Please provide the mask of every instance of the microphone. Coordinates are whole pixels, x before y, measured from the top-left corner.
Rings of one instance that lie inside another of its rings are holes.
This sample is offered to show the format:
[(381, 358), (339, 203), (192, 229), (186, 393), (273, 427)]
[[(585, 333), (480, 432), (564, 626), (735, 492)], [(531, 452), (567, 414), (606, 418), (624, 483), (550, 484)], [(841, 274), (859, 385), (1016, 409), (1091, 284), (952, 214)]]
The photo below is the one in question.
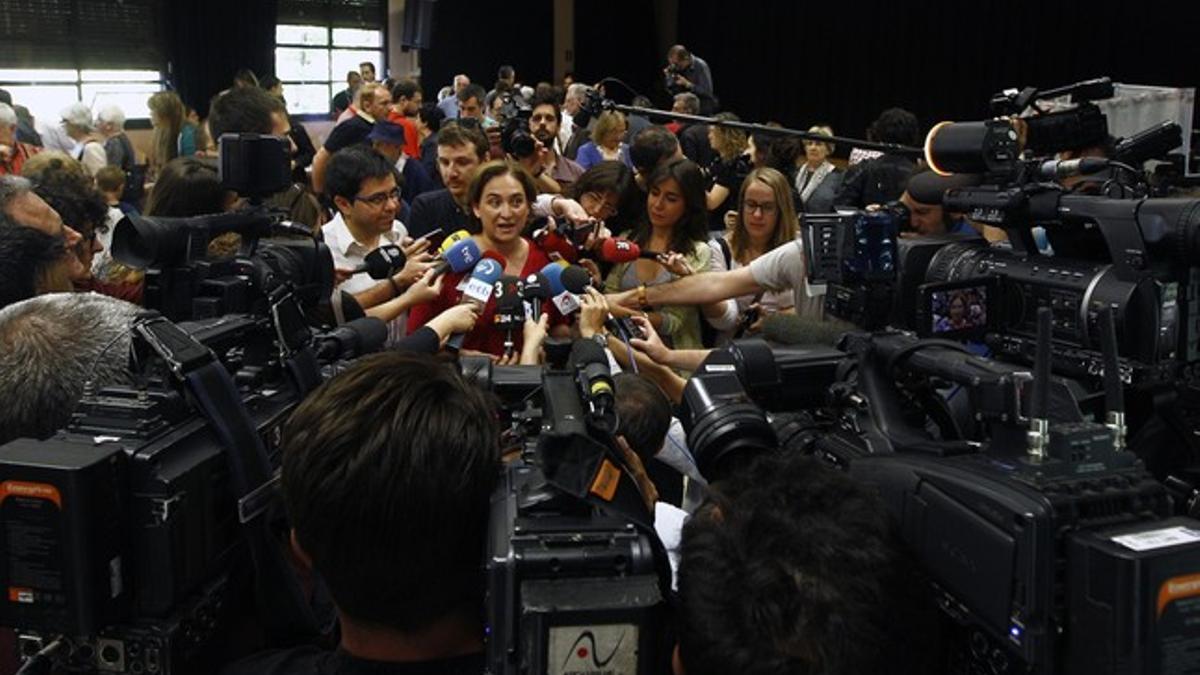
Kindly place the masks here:
[(353, 274), (365, 272), (373, 279), (378, 280), (386, 279), (406, 265), (406, 257), (400, 246), (393, 244), (387, 244), (376, 248), (365, 256), (363, 262), (351, 270)]
[(438, 248), (439, 253), (445, 252), (447, 250), (457, 242), (470, 238), (470, 233), (463, 228), (452, 233), (444, 238)]
[(521, 280), (514, 276), (502, 276), (494, 283), (497, 297), (493, 326), (506, 331), (505, 348), (505, 354), (512, 354), (515, 347), (513, 336), (513, 332), (523, 327), (525, 316), (525, 307), (522, 299)]
[(315, 351), (317, 359), (321, 361), (329, 361), (352, 358), (377, 351), (384, 345), (388, 336), (387, 323), (375, 317), (365, 317), (352, 320), (328, 332), (315, 336), (316, 347)]
[(1037, 169), (1037, 176), (1042, 179), (1050, 180), (1092, 174), (1103, 170), (1109, 166), (1110, 162), (1107, 158), (1089, 157), (1069, 160), (1051, 160), (1042, 162)]
[[(481, 260), (476, 264), (461, 298), (461, 302), (469, 302), (477, 305), (480, 309), (487, 304), (493, 293), (493, 285), (502, 275), (504, 266), (490, 257)], [(447, 347), (456, 352), (461, 348), (465, 335), (464, 333), (454, 333), (447, 341)]]
[[(502, 274), (507, 265), (507, 260), (503, 255), (493, 250), (489, 250), (482, 253), (481, 260), (489, 259), (499, 263)], [(470, 282), (471, 276), (464, 276), (456, 287), (456, 290), (460, 292), (464, 291)]]
[(836, 346), (843, 334), (853, 329), (853, 327), (838, 321), (825, 321), (788, 314), (775, 314), (764, 318), (762, 330), (763, 336), (767, 341), (788, 345), (817, 345)]
[(599, 424), (607, 425), (607, 429), (611, 431), (615, 425), (614, 406), (615, 402), (614, 385), (607, 355), (605, 349), (592, 340), (577, 340), (572, 346), (570, 357), (571, 368), (575, 371), (577, 379), (594, 420)]
[(642, 251), (636, 243), (623, 239), (609, 238), (602, 241), (600, 249), (600, 258), (606, 262), (613, 263), (620, 263), (631, 262), (640, 258), (656, 260), (659, 254), (649, 251)]
[(465, 272), (473, 268), (482, 257), (480, 249), (473, 239), (468, 238), (456, 242), (440, 254), (438, 263), (433, 267), (435, 278), (448, 271), (459, 273)]
[(579, 256), (579, 251), (570, 239), (562, 236), (556, 231), (548, 231), (544, 229), (535, 232), (533, 239), (537, 245), (549, 254), (556, 253), (563, 259), (573, 263)]
[(521, 293), (523, 298), (528, 301), (531, 309), (530, 314), (533, 321), (538, 321), (541, 315), (543, 301), (551, 299), (551, 291), (548, 279), (542, 273), (533, 273), (525, 277)]
[(566, 316), (579, 309), (580, 305), (577, 298), (566, 289), (562, 281), (562, 275), (567, 266), (554, 262), (543, 267), (539, 272), (548, 280), (552, 301), (562, 316)]
[(581, 295), (585, 293), (587, 288), (592, 285), (592, 278), (589, 272), (581, 266), (568, 266), (563, 271), (561, 275), (561, 281), (565, 290), (577, 295)]

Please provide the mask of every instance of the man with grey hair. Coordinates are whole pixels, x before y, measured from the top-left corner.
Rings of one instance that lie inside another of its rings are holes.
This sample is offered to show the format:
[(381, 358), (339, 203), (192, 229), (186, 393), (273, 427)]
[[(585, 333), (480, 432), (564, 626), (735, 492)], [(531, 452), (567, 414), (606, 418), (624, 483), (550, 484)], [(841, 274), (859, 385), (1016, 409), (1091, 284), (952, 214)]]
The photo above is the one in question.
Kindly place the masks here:
[(130, 350), (130, 324), (141, 309), (131, 303), (92, 293), (53, 293), (32, 298), (0, 309), (0, 397), (5, 403), (0, 409), (0, 444), (22, 437), (46, 438), (67, 424), (88, 383), (95, 389), (127, 381), (127, 356)]
[[(709, 125), (687, 121), (680, 121), (680, 126), (676, 132), (684, 155), (702, 167), (707, 167), (711, 164), (714, 154), (708, 139)], [(700, 98), (692, 92), (683, 92), (675, 95), (673, 99), (672, 112), (690, 115), (699, 115), (701, 108)]]
[(443, 111), (446, 120), (458, 118), (459, 112), (457, 95), (471, 83), (470, 78), (465, 74), (456, 74), (453, 80), (453, 86), (449, 96), (438, 102), (438, 108)]
[(561, 112), (561, 118), (558, 136), (560, 150), (566, 148), (574, 131), (574, 117), (578, 112), (586, 98), (589, 87), (581, 83), (572, 83), (566, 90)]
[(0, 102), (0, 175), (19, 175), (26, 159), (40, 151), (39, 147), (20, 142), (17, 138), (19, 118), (14, 108), (6, 103)]
[(132, 171), (136, 163), (136, 155), (133, 145), (124, 131), (126, 117), (124, 112), (119, 106), (110, 105), (98, 110), (96, 118), (96, 129), (104, 139), (104, 149), (108, 165), (117, 167), (127, 172)]
[(91, 177), (108, 163), (103, 144), (94, 132), (93, 116), (89, 107), (81, 102), (77, 102), (68, 106), (61, 111), (61, 122), (53, 126), (38, 127), (38, 131), (44, 140), (46, 149), (54, 149), (63, 151), (82, 163), (87, 174)]

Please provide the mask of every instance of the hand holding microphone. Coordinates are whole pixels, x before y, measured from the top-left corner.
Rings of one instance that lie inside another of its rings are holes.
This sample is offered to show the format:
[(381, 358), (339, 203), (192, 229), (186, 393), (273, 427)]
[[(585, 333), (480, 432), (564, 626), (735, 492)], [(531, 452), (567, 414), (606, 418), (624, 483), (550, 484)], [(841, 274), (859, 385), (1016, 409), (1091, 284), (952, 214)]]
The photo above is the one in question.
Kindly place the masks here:
[[(491, 256), (478, 261), (475, 265), (472, 275), (463, 291), (461, 304), (469, 304), (475, 308), (476, 313), (481, 313), (493, 293), (493, 285), (503, 272), (504, 265), (497, 261)], [(461, 348), (466, 331), (454, 333), (447, 342), (447, 347), (456, 351)], [(453, 245), (458, 246), (469, 241), (473, 244), (473, 240), (464, 240)]]
[(441, 275), (448, 271), (463, 273), (473, 268), (482, 258), (482, 254), (478, 246), (473, 239), (467, 238), (455, 242), (445, 250), (440, 253), (438, 261), (433, 267), (435, 275)]

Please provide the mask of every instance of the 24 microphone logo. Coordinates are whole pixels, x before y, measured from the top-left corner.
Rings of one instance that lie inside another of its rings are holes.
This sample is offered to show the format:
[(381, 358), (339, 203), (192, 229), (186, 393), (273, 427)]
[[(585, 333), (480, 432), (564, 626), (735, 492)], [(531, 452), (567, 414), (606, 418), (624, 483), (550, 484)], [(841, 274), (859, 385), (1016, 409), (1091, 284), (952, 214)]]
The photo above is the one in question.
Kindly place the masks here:
[(638, 647), (637, 642), (637, 625), (622, 625), (551, 627), (548, 670), (553, 675), (635, 675), (637, 668)]

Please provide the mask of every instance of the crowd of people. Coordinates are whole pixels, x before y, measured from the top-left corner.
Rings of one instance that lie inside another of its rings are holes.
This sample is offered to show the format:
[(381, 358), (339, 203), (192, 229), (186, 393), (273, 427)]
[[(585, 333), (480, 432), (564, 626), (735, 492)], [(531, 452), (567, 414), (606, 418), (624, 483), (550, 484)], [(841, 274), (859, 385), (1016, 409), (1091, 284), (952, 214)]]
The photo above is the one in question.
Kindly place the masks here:
[[(612, 110), (590, 117), (581, 110), (591, 87), (581, 83), (522, 85), (513, 67), (502, 66), (490, 91), (460, 73), (430, 101), (416, 79), (378, 80), (370, 63), (347, 74), (347, 87), (331, 101), (336, 124), (320, 144), (288, 113), (280, 80), (247, 72), (212, 100), (203, 120), (170, 90), (149, 98), (154, 140), (145, 159), (126, 135), (122, 110), (71, 105), (56, 122), (37, 121), (0, 93), (0, 398), (18, 403), (0, 409), (0, 443), (23, 436), (43, 437), (64, 426), (84, 389), (122, 381), (128, 325), (143, 299), (144, 274), (112, 256), (113, 230), (127, 214), (182, 218), (237, 210), (245, 200), (222, 186), (214, 161), (223, 134), (259, 133), (287, 139), (294, 185), (268, 200), (325, 242), (333, 255), (338, 292), (389, 327), (385, 353), (361, 359), (306, 398), (284, 431), (282, 482), (297, 564), (316, 571), (337, 604), (341, 639), (337, 652), (313, 647), (273, 652), (230, 667), (230, 673), (384, 672), (376, 662), (430, 662), (428, 672), (481, 672), (482, 530), (501, 459), (491, 402), (435, 358), (458, 333), (457, 354), (482, 354), (502, 364), (541, 365), (547, 337), (598, 340), (626, 373), (618, 378), (618, 400), (638, 401), (619, 433), (638, 453), (629, 470), (651, 476), (649, 497), (682, 512), (683, 532), (663, 532), (677, 563), (679, 606), (676, 672), (898, 672), (894, 650), (916, 625), (906, 561), (876, 496), (809, 458), (767, 458), (741, 475), (709, 484), (696, 469), (671, 411), (687, 378), (711, 349), (760, 332), (767, 317), (788, 314), (816, 322), (824, 320), (823, 286), (808, 283), (805, 259), (805, 216), (900, 201), (911, 210), (913, 237), (976, 230), (939, 204), (944, 181), (902, 154), (867, 155), (849, 166), (832, 160), (831, 125), (815, 123), (806, 142), (691, 122), (661, 123)], [(509, 275), (523, 279), (569, 262), (588, 271), (593, 285), (570, 303), (541, 300), (515, 335), (496, 321), (496, 303), (463, 300), (470, 271), (439, 273), (440, 250), (467, 237)], [(721, 108), (707, 63), (676, 45), (663, 68), (675, 112), (738, 119)], [(867, 133), (872, 141), (919, 146), (921, 126), (911, 112), (885, 110)], [(385, 280), (357, 271), (371, 252), (388, 243), (402, 248), (407, 263)], [(531, 155), (505, 152), (503, 131), (520, 108), (513, 99), (529, 104), (519, 123), (534, 140)], [(627, 349), (610, 330), (612, 319), (629, 319), (643, 333)], [(641, 256), (613, 261), (602, 253), (612, 238), (637, 245)], [(237, 256), (240, 242), (234, 234), (208, 242), (211, 257)]]

